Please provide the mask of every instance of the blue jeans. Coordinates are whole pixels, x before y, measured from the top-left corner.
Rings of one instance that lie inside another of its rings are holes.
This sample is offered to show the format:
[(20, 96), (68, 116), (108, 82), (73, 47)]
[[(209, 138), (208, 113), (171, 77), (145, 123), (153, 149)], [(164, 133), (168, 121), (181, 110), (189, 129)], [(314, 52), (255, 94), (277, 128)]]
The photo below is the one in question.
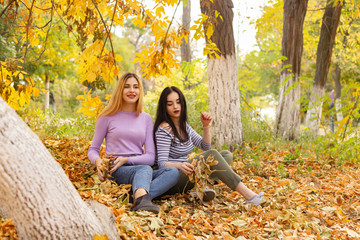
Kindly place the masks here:
[(159, 196), (164, 193), (172, 187), (177, 183), (180, 175), (178, 170), (174, 167), (168, 167), (156, 170), (153, 170), (151, 166), (145, 165), (123, 165), (116, 170), (112, 175), (117, 184), (132, 184), (133, 195), (137, 189), (142, 188), (151, 194), (152, 198)]

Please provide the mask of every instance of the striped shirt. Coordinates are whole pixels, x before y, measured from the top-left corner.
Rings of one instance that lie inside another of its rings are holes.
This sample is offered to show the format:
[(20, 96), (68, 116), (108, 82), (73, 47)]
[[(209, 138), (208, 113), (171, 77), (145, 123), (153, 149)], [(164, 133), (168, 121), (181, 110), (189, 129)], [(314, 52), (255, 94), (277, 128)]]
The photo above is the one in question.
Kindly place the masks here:
[(156, 162), (159, 168), (164, 168), (167, 162), (184, 162), (188, 160), (187, 157), (190, 153), (192, 153), (194, 149), (194, 145), (199, 148), (203, 150), (209, 150), (212, 144), (204, 142), (202, 137), (186, 122), (186, 129), (189, 136), (189, 140), (185, 142), (182, 142), (171, 133), (167, 130), (161, 127), (158, 128), (155, 134), (156, 148), (157, 148), (156, 153)]

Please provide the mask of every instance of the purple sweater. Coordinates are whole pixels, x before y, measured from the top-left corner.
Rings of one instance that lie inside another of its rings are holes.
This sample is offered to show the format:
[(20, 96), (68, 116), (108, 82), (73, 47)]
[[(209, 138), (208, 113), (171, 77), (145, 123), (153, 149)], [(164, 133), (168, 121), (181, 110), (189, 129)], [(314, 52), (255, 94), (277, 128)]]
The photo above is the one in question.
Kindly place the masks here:
[[(104, 139), (106, 140), (106, 151), (107, 157), (114, 152), (113, 156), (121, 156), (128, 157), (128, 164), (133, 165), (153, 165), (155, 160), (155, 149), (152, 135), (153, 129), (152, 119), (149, 114), (142, 112), (138, 117), (135, 112), (129, 112), (119, 111), (112, 115), (99, 118), (97, 122), (93, 139), (88, 151), (88, 157), (93, 164), (98, 157), (101, 145)], [(143, 146), (145, 146), (145, 153), (143, 150)]]

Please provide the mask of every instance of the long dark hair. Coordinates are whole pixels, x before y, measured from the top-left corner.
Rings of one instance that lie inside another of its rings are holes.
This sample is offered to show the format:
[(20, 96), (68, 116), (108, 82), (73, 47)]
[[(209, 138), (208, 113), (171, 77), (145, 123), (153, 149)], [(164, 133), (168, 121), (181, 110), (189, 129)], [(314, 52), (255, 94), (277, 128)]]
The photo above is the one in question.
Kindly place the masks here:
[[(153, 134), (155, 143), (156, 143), (155, 134), (161, 123), (166, 122), (170, 125), (172, 132), (176, 138), (178, 138), (181, 142), (185, 142), (188, 141), (189, 137), (188, 133), (186, 129), (187, 116), (187, 112), (186, 101), (184, 96), (180, 89), (174, 86), (170, 86), (172, 87), (166, 87), (162, 92), (159, 99), (157, 109), (156, 118), (154, 126), (154, 130)], [(168, 114), (166, 109), (167, 107), (167, 99), (168, 95), (173, 92), (174, 92), (178, 93), (181, 107), (180, 120), (180, 132), (178, 132), (172, 120)]]

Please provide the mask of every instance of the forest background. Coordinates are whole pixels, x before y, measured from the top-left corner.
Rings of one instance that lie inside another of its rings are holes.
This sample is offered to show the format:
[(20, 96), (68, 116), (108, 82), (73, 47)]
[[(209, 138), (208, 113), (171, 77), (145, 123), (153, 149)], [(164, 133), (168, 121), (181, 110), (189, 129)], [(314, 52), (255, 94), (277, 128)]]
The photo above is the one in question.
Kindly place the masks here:
[[(235, 45), (237, 89), (230, 89), (239, 93), (240, 101), (241, 120), (235, 128), (242, 134), (241, 145), (228, 141), (215, 146), (220, 149), (230, 149), (235, 153), (234, 168), (249, 175), (249, 180), (256, 188), (276, 185), (274, 192), (269, 191), (269, 199), (264, 206), (274, 215), (270, 220), (282, 225), (284, 229), (269, 231), (265, 229), (275, 227), (262, 225), (262, 230), (245, 228), (250, 221), (261, 222), (254, 214), (265, 217), (265, 211), (243, 208), (244, 214), (237, 219), (233, 219), (227, 232), (230, 237), (255, 236), (261, 231), (263, 235), (288, 237), (311, 236), (324, 238), (345, 235), (350, 238), (359, 236), (359, 225), (355, 223), (360, 215), (358, 184), (360, 105), (359, 31), (360, 15), (359, 1), (309, 1), (303, 25), (303, 48), (298, 83), (282, 89), (296, 73), (289, 71), (291, 76), (282, 80), (282, 72), (290, 68), (284, 53), (284, 1), (268, 0), (261, 8), (261, 15), (257, 20), (242, 14), (235, 0), (233, 12), (242, 20), (234, 22), (233, 35), (247, 20), (256, 30), (256, 43), (252, 51), (240, 51), (240, 46)], [(209, 99), (213, 97), (209, 91), (209, 59), (221, 59), (221, 47), (209, 41), (216, 32), (215, 20), (224, 17), (215, 12), (213, 16), (200, 13), (190, 24), (173, 16), (185, 15), (191, 5), (184, 1), (156, 1), (146, 8), (136, 1), (121, 2), (122, 15), (109, 10), (105, 2), (99, 1), (87, 2), (72, 8), (64, 2), (28, 1), (2, 1), (0, 3), (0, 26), (1, 96), (21, 117), (24, 121), (42, 140), (65, 171), (74, 162), (61, 154), (64, 146), (81, 145), (84, 154), (94, 131), (97, 116), (110, 96), (118, 75), (127, 71), (138, 72), (142, 77), (145, 88), (144, 111), (154, 117), (159, 94), (165, 86), (175, 85), (184, 91), (189, 106), (189, 123), (201, 133), (200, 112), (214, 110), (209, 108)], [(325, 93), (312, 102), (312, 89), (316, 84), (317, 62), (320, 37), (326, 9), (335, 8), (337, 4), (341, 5), (338, 24), (335, 28), (334, 42), (330, 47), (330, 60), (323, 87)], [(300, 123), (298, 132), (294, 139), (276, 131), (280, 121), (276, 114), (281, 97), (289, 95), (299, 85), (300, 97), (295, 102), (300, 108), (297, 118)], [(291, 208), (292, 201), (283, 199), (299, 187), (301, 196), (306, 192), (315, 196), (311, 203), (319, 201), (322, 184), (328, 185), (315, 178), (325, 179), (338, 189), (329, 192), (326, 199), (334, 205), (326, 205), (324, 198), (320, 207)], [(123, 212), (124, 205), (115, 206), (119, 229), (127, 234), (145, 237), (147, 222), (139, 225), (145, 228), (140, 230), (130, 226), (121, 227), (121, 218), (130, 217), (136, 222), (136, 217)], [(86, 199), (82, 180), (67, 174), (82, 197)], [(306, 116), (314, 106), (320, 106), (320, 113), (316, 116)], [(208, 234), (222, 234), (216, 224)], [(3, 227), (13, 226), (8, 218), (2, 218)], [(317, 118), (319, 123), (315, 129), (309, 122), (311, 118)], [(271, 196), (279, 203), (283, 203), (283, 209), (275, 208)], [(239, 196), (225, 195), (219, 197), (230, 201)], [(272, 109), (273, 115), (263, 115), (264, 109)], [(198, 236), (198, 232), (191, 228), (188, 236)], [(162, 227), (161, 223), (153, 232), (153, 236), (159, 237), (157, 231)], [(187, 57), (182, 48), (186, 45), (189, 49)], [(3, 235), (11, 236), (9, 227)], [(339, 179), (330, 178), (335, 172)], [(299, 223), (305, 219), (308, 225)], [(101, 200), (109, 205), (111, 201)], [(343, 224), (351, 222), (348, 228)], [(281, 218), (275, 218), (280, 212)], [(344, 190), (345, 185), (351, 189)]]

